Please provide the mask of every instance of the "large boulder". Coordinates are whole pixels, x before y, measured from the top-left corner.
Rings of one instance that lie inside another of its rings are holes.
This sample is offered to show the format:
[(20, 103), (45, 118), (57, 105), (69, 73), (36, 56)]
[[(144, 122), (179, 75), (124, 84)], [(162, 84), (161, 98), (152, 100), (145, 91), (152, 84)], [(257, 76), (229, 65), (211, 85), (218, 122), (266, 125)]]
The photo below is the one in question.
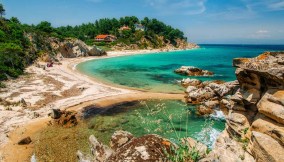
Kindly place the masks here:
[(252, 131), (256, 131), (270, 136), (280, 143), (283, 147), (284, 145), (284, 126), (281, 124), (276, 122), (265, 116), (260, 113), (258, 113), (254, 120), (251, 127)]
[(186, 96), (187, 100), (188, 103), (197, 104), (198, 104), (213, 98), (216, 96), (213, 90), (209, 87), (205, 87), (205, 88), (194, 89), (193, 88), (191, 92), (190, 90)]
[(284, 124), (284, 90), (272, 89), (271, 89), (266, 92), (257, 105), (259, 112), (280, 123)]
[[(257, 81), (252, 83), (257, 83), (261, 79), (261, 83), (256, 84), (256, 87), (262, 86), (262, 87), (266, 86), (267, 87), (279, 87), (284, 85), (284, 68), (283, 64), (284, 56), (284, 52), (267, 52), (263, 54), (262, 54), (255, 58), (237, 58), (233, 60), (233, 65), (236, 67), (244, 70), (244, 74), (249, 76), (251, 72), (252, 73), (256, 74), (258, 76), (256, 78), (252, 78), (252, 81)], [(239, 78), (238, 79), (240, 82)]]
[(52, 109), (48, 115), (53, 119), (51, 123), (52, 124), (62, 126), (68, 128), (76, 126), (78, 123), (77, 116), (77, 112), (75, 111), (62, 111), (59, 109)]
[(90, 47), (83, 42), (84, 41), (71, 39), (69, 40), (67, 40), (64, 42), (59, 46), (59, 50), (62, 56), (66, 58), (84, 57), (87, 56), (101, 56), (106, 54), (105, 51), (99, 49), (95, 46)]
[(110, 147), (114, 150), (116, 150), (121, 147), (125, 144), (129, 142), (134, 136), (130, 133), (125, 131), (117, 131), (112, 135), (110, 143)]
[(181, 82), (181, 85), (184, 87), (192, 86), (197, 87), (201, 85), (202, 83), (202, 81), (196, 79), (192, 79), (188, 78), (187, 79), (183, 79)]
[(174, 72), (178, 74), (190, 76), (210, 76), (214, 75), (214, 73), (207, 70), (203, 70), (199, 68), (192, 66), (181, 66), (180, 68), (175, 70)]
[(243, 161), (248, 162), (255, 162), (254, 158), (247, 152), (243, 149), (243, 146), (230, 137), (226, 131), (224, 131), (217, 139), (212, 151), (204, 158), (199, 161), (200, 162), (239, 162)]
[(134, 138), (127, 143), (121, 147), (117, 149), (117, 151), (113, 154), (112, 154), (108, 160), (109, 161), (146, 161), (161, 161), (166, 158), (165, 150), (169, 150), (169, 146), (167, 140), (160, 137), (161, 136), (155, 135), (146, 135), (138, 138)]
[(245, 130), (249, 129), (250, 127), (250, 119), (246, 113), (241, 111), (242, 112), (237, 111), (233, 111), (231, 110), (227, 116), (226, 119), (226, 123), (228, 127), (228, 129), (227, 129), (231, 136), (233, 137), (237, 135), (238, 136), (242, 136), (240, 137), (245, 138)]
[(261, 162), (283, 162), (284, 160), (284, 150), (283, 146), (276, 141), (276, 140), (269, 136), (265, 134), (259, 132), (253, 131), (252, 134), (252, 142), (253, 147), (252, 151), (256, 161)]
[(77, 156), (80, 162), (95, 161), (101, 162), (110, 161), (139, 161), (143, 162), (154, 161), (162, 161), (167, 158), (166, 152), (170, 152), (170, 147), (174, 145), (168, 140), (161, 137), (157, 135), (152, 134), (148, 135), (145, 135), (141, 137), (135, 138), (131, 133), (123, 131), (116, 131), (113, 135), (110, 142), (111, 148), (101, 143), (93, 136), (91, 136), (89, 141), (91, 145), (91, 151), (92, 155), (83, 155), (83, 153), (79, 151), (77, 152)]

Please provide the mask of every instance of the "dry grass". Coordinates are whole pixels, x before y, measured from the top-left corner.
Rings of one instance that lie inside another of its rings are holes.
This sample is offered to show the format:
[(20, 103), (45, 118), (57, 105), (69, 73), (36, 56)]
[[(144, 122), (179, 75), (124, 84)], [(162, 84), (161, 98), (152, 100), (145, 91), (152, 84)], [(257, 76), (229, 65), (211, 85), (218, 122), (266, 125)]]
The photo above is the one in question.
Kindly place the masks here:
[(79, 149), (80, 150), (86, 153), (90, 153), (90, 151), (88, 141), (89, 136), (92, 134), (89, 130), (84, 123), (78, 123), (80, 124), (75, 127), (71, 128), (65, 128), (57, 126), (50, 126), (45, 129), (37, 135), (37, 139), (35, 143), (35, 151), (36, 157), (38, 161), (65, 162), (70, 162), (77, 161), (76, 153)]

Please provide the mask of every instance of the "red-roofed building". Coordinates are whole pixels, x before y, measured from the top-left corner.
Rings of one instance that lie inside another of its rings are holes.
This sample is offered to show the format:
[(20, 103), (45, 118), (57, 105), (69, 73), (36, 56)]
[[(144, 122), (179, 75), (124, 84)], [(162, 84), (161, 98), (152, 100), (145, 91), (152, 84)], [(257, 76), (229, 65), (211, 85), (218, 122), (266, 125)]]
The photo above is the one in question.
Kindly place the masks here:
[(98, 35), (95, 37), (95, 41), (100, 42), (112, 42), (117, 40), (117, 38), (115, 36), (111, 35)]

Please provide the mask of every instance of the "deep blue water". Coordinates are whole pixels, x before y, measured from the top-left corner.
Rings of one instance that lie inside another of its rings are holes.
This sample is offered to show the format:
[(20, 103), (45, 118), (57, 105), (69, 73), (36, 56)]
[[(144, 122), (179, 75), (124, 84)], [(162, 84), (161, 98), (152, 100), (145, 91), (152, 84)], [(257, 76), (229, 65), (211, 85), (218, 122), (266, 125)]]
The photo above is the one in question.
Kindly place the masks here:
[(232, 65), (232, 59), (239, 57), (254, 57), (266, 51), (284, 51), (284, 45), (200, 45), (202, 48), (185, 51), (179, 51), (163, 53), (141, 55), (127, 56), (112, 58), (89, 61), (78, 65), (78, 69), (86, 74), (97, 78), (103, 81), (114, 84), (146, 90), (160, 92), (182, 92), (184, 89), (177, 85), (176, 81), (188, 77), (175, 74), (173, 71), (181, 66), (195, 66), (207, 70), (212, 71), (216, 74), (211, 77), (190, 77), (193, 78), (197, 78), (203, 80), (218, 80), (231, 81), (236, 79), (234, 73), (235, 69)]

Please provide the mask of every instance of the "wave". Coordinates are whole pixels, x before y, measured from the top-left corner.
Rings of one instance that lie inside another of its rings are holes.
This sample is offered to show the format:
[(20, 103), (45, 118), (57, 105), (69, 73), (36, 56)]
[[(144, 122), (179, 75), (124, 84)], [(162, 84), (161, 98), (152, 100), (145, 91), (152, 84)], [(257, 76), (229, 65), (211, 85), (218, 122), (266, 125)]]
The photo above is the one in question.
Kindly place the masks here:
[(214, 113), (210, 114), (210, 117), (216, 120), (225, 120), (225, 116), (221, 110), (214, 110)]
[(200, 131), (202, 132), (196, 133), (195, 138), (196, 136), (197, 141), (199, 141), (204, 144), (208, 146), (211, 150), (214, 145), (218, 137), (221, 133), (222, 132), (212, 127), (213, 124), (208, 124), (210, 125), (205, 125), (203, 129)]

